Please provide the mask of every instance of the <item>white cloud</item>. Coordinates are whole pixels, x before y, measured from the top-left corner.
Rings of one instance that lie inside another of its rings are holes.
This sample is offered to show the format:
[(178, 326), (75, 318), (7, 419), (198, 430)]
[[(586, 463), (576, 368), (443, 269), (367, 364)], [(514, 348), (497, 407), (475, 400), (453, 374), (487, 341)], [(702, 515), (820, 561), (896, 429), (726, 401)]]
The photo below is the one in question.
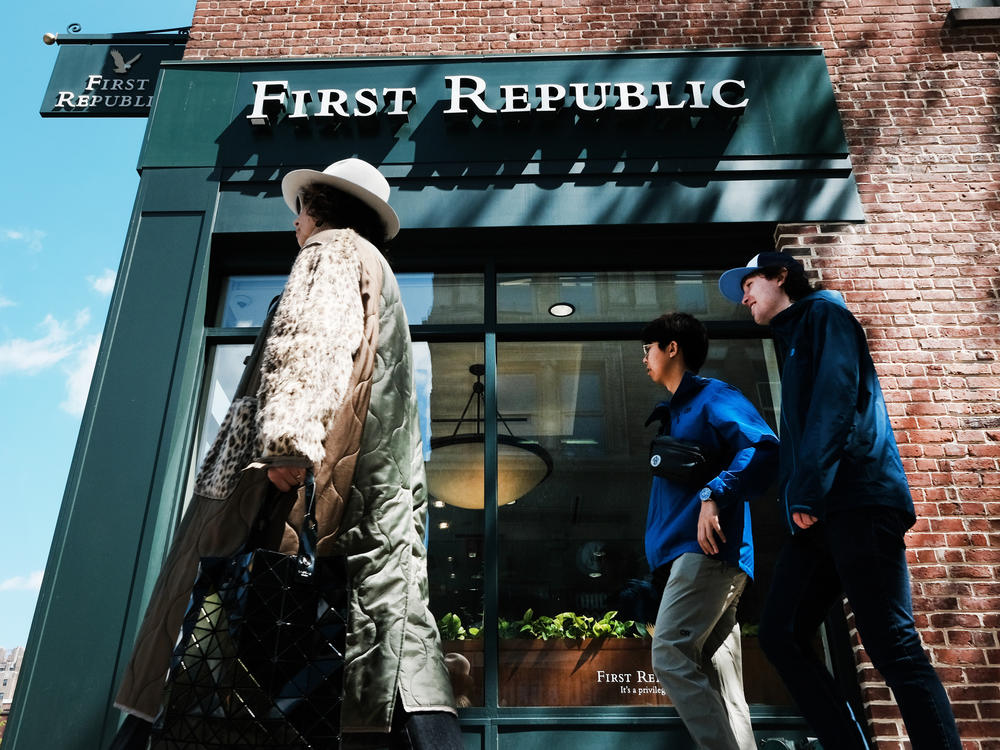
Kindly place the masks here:
[(67, 389), (67, 398), (59, 405), (63, 410), (75, 416), (82, 415), (86, 404), (101, 339), (101, 336), (94, 336), (77, 351), (74, 366), (66, 369), (67, 377), (66, 385)]
[(90, 283), (93, 289), (103, 296), (109, 295), (113, 290), (116, 277), (116, 271), (109, 269), (105, 269), (99, 277), (88, 276), (87, 279)]
[(0, 375), (13, 372), (34, 374), (53, 366), (67, 358), (80, 347), (80, 342), (73, 340), (73, 336), (90, 322), (89, 308), (79, 311), (71, 323), (61, 323), (49, 314), (40, 324), (45, 330), (45, 334), (40, 338), (31, 340), (18, 338), (0, 342)]
[(0, 591), (38, 591), (41, 585), (44, 571), (39, 570), (31, 573), (27, 577), (17, 576), (13, 577), (0, 582)]
[(4, 297), (0, 295), (0, 308), (11, 307), (17, 304), (11, 300)]
[(5, 228), (0, 230), (0, 240), (23, 243), (33, 252), (38, 252), (42, 250), (42, 241), (46, 235), (46, 231), (34, 229), (13, 229)]

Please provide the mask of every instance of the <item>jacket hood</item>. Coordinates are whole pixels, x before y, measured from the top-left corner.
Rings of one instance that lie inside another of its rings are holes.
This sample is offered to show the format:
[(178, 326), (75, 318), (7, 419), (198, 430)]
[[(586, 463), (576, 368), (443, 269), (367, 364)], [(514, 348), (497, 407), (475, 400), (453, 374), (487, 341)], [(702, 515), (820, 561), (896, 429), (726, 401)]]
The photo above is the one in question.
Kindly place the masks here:
[(795, 326), (804, 314), (815, 304), (823, 302), (833, 304), (846, 310), (846, 304), (840, 292), (829, 290), (818, 290), (795, 302), (790, 306), (773, 317), (770, 323), (773, 332), (780, 336), (791, 333)]

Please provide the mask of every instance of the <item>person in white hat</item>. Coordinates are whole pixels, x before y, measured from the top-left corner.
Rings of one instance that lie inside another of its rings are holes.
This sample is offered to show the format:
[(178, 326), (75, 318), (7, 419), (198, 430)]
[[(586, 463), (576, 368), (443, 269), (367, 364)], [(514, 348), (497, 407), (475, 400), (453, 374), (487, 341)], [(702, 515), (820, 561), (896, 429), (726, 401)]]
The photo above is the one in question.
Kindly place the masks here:
[(428, 607), (425, 532), (427, 501), (409, 331), (396, 279), (378, 247), (398, 233), (400, 220), (389, 204), (390, 186), (378, 169), (363, 160), (349, 157), (320, 170), (292, 170), (282, 181), (282, 197), (295, 216), (294, 227), (300, 248), (279, 301), (272, 307), (262, 333), (262, 357), (249, 366), (257, 417), (243, 424), (253, 445), (245, 459), (226, 454), (230, 436), (221, 436), (199, 471), (192, 501), (158, 580), (115, 704), (130, 715), (112, 749), (143, 748), (151, 723), (161, 711), (162, 687), (200, 557), (231, 555), (244, 544), (256, 515), (252, 503), (272, 486), (280, 498), (262, 535), (274, 548), (294, 553), (304, 510), (303, 482), (310, 468), (315, 479), (317, 555), (346, 555), (351, 597), (340, 724), (345, 748), (374, 741), (395, 749), (458, 750), (462, 747), (454, 696), (435, 620)]
[(844, 694), (812, 647), (816, 631), (830, 610), (847, 596), (865, 649), (893, 692), (914, 750), (961, 750), (961, 743), (947, 694), (923, 650), (913, 617), (904, 534), (915, 521), (914, 507), (865, 333), (839, 294), (812, 286), (800, 261), (785, 253), (761, 252), (742, 267), (727, 270), (720, 278), (720, 292), (730, 300), (747, 306), (756, 323), (769, 326), (784, 356), (781, 377), (779, 485), (792, 535), (782, 548), (761, 618), (759, 641), (825, 749), (868, 750), (868, 741)]

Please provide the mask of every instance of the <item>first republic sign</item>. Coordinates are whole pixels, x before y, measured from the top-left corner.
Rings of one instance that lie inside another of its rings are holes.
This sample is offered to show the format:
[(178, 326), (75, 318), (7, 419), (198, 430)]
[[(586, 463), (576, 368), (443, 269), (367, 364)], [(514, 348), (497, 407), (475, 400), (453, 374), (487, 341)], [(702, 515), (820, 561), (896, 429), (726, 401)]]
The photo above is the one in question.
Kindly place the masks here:
[(162, 60), (180, 60), (184, 51), (184, 44), (168, 44), (62, 43), (40, 111), (41, 115), (47, 117), (69, 116), (108, 117), (143, 117), (148, 116)]

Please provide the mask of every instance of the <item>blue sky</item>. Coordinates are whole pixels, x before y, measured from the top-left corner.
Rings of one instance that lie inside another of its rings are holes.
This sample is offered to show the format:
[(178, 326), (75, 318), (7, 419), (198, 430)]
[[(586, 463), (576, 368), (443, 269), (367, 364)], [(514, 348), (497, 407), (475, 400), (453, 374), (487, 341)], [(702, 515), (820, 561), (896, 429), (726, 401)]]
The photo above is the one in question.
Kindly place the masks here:
[(4, 116), (0, 129), (4, 146), (4, 184), (0, 212), (0, 455), (5, 469), (0, 511), (0, 649), (25, 644), (75, 445), (100, 337), (102, 333), (138, 181), (135, 168), (146, 120), (138, 118), (41, 118), (38, 112), (59, 48), (41, 43), (44, 32), (65, 34), (69, 23), (80, 23), (83, 35), (156, 29), (190, 25), (196, 0), (161, 0), (155, 4), (100, 0), (83, 4), (58, 0), (44, 3), (12, 3), (4, 11), (12, 29), (3, 53)]

